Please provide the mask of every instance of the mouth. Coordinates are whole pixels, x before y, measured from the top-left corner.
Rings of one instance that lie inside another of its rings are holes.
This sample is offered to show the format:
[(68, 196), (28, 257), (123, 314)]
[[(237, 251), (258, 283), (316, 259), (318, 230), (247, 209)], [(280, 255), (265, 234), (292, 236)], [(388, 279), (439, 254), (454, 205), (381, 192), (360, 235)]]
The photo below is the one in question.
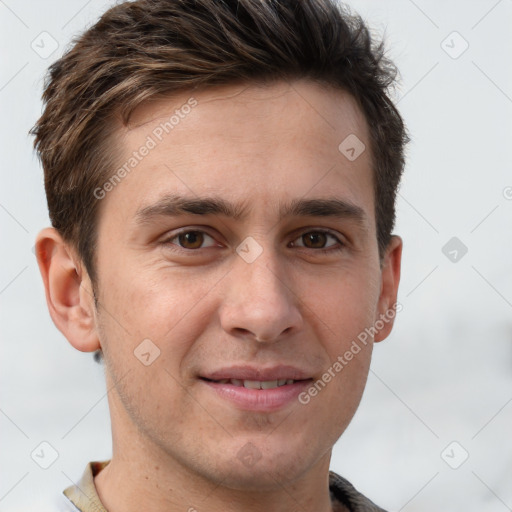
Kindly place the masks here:
[(302, 382), (305, 380), (312, 380), (310, 379), (303, 379), (299, 380), (289, 379), (282, 379), (261, 381), (255, 380), (245, 380), (232, 378), (228, 379), (228, 378), (217, 380), (203, 378), (201, 379), (212, 383), (223, 384), (229, 384), (236, 387), (243, 387), (249, 389), (262, 389), (260, 390), (272, 389), (280, 387), (287, 385), (291, 385), (297, 382)]
[(274, 412), (296, 402), (299, 394), (313, 382), (313, 378), (308, 373), (290, 366), (281, 366), (270, 368), (259, 368), (243, 366), (226, 368), (204, 375), (199, 375), (199, 381), (204, 383), (208, 393), (213, 392), (213, 396), (220, 398), (223, 402), (243, 411), (268, 412)]

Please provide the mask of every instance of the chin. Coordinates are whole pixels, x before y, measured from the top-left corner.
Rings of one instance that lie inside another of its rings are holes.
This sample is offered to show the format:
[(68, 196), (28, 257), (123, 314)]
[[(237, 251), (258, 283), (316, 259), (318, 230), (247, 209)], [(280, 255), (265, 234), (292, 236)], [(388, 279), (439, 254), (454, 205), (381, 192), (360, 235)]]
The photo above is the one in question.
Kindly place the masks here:
[[(227, 469), (222, 473), (225, 477), (222, 481), (222, 486), (235, 490), (247, 492), (269, 492), (280, 489), (289, 482), (295, 480), (296, 476), (290, 473), (291, 468), (286, 470), (279, 468), (278, 469), (270, 467), (270, 465), (263, 464), (259, 467), (245, 468), (244, 469), (232, 468)], [(292, 470), (296, 471), (297, 467)]]
[(216, 479), (224, 486), (232, 489), (248, 491), (269, 491), (282, 489), (282, 486), (294, 481), (314, 465), (315, 460), (307, 461), (303, 446), (294, 448), (288, 444), (289, 451), (283, 451), (282, 444), (280, 448), (268, 446), (263, 447), (255, 441), (247, 441), (242, 447), (234, 451), (234, 456), (228, 460), (218, 461), (215, 468)]

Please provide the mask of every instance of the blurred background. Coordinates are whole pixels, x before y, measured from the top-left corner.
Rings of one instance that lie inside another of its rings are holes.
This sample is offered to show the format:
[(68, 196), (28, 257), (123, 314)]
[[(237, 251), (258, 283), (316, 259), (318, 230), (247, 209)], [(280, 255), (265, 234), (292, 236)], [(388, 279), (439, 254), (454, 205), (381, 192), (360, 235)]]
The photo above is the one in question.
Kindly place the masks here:
[[(399, 300), (403, 308), (388, 339), (377, 345), (365, 395), (355, 418), (333, 450), (332, 469), (349, 479), (356, 487), (388, 511), (429, 512), (433, 510), (504, 512), (512, 507), (512, 77), (512, 0), (355, 0), (347, 3), (369, 23), (378, 37), (385, 36), (389, 55), (401, 70), (401, 85), (393, 94), (411, 134), (406, 172), (399, 192), (396, 232), (405, 240)], [(102, 366), (72, 348), (51, 322), (33, 250), (36, 233), (49, 224), (41, 169), (27, 133), (41, 113), (40, 97), (45, 69), (62, 54), (74, 35), (93, 24), (111, 3), (103, 0), (15, 0), (0, 0), (0, 34), (2, 63), (0, 70), (0, 139), (2, 146), (0, 201), (1, 246), (0, 291), (0, 510), (27, 510), (26, 503), (52, 491), (55, 495), (80, 477), (87, 462), (111, 457), (110, 425)]]

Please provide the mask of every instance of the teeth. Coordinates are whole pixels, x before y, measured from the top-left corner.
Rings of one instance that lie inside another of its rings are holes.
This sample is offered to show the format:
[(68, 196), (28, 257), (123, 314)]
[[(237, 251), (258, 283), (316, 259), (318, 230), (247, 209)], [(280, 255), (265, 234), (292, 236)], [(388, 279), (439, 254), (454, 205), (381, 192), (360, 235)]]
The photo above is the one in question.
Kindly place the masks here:
[(256, 389), (260, 389), (260, 381), (243, 380), (243, 384), (245, 388)]
[(223, 384), (229, 383), (235, 386), (240, 387), (244, 387), (250, 389), (271, 389), (282, 386), (287, 385), (293, 384), (295, 381), (292, 379), (283, 379), (268, 381), (240, 380), (242, 379), (222, 379), (216, 382)]
[(294, 380), (290, 379), (275, 380), (269, 381), (240, 380), (236, 379), (231, 379), (231, 383), (236, 386), (243, 386), (250, 389), (271, 389), (288, 384), (293, 384)]

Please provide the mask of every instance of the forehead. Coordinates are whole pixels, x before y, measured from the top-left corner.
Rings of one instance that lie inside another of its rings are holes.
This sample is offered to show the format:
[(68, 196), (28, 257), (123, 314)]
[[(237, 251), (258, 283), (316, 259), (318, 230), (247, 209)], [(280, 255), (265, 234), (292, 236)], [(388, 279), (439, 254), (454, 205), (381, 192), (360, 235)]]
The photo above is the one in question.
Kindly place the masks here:
[(298, 79), (290, 82), (280, 81), (265, 83), (252, 83), (242, 82), (216, 86), (212, 86), (155, 97), (144, 102), (133, 111), (126, 131), (130, 132), (154, 121), (165, 121), (182, 106), (194, 99), (201, 105), (201, 115), (205, 121), (210, 113), (218, 114), (219, 108), (233, 116), (244, 118), (249, 111), (254, 112), (255, 107), (259, 112), (261, 118), (275, 113), (276, 106), (281, 107), (283, 113), (289, 108), (294, 109), (286, 113), (288, 118), (293, 114), (298, 117), (313, 113), (318, 117), (317, 121), (324, 123), (332, 129), (340, 129), (338, 117), (341, 113), (346, 128), (359, 128), (365, 124), (365, 119), (354, 97), (343, 89), (336, 88), (308, 79)]
[(121, 154), (118, 169), (124, 168), (123, 177), (108, 196), (108, 202), (116, 202), (133, 216), (139, 211), (169, 194), (204, 196), (213, 193), (235, 203), (253, 203), (250, 210), (270, 212), (269, 205), (280, 205), (309, 195), (338, 196), (373, 212), (373, 188), (367, 123), (354, 98), (343, 90), (327, 88), (307, 79), (288, 83), (282, 82), (267, 85), (235, 84), (208, 88), (202, 91), (184, 92), (146, 102), (134, 111), (129, 124), (121, 130), (119, 139)]

